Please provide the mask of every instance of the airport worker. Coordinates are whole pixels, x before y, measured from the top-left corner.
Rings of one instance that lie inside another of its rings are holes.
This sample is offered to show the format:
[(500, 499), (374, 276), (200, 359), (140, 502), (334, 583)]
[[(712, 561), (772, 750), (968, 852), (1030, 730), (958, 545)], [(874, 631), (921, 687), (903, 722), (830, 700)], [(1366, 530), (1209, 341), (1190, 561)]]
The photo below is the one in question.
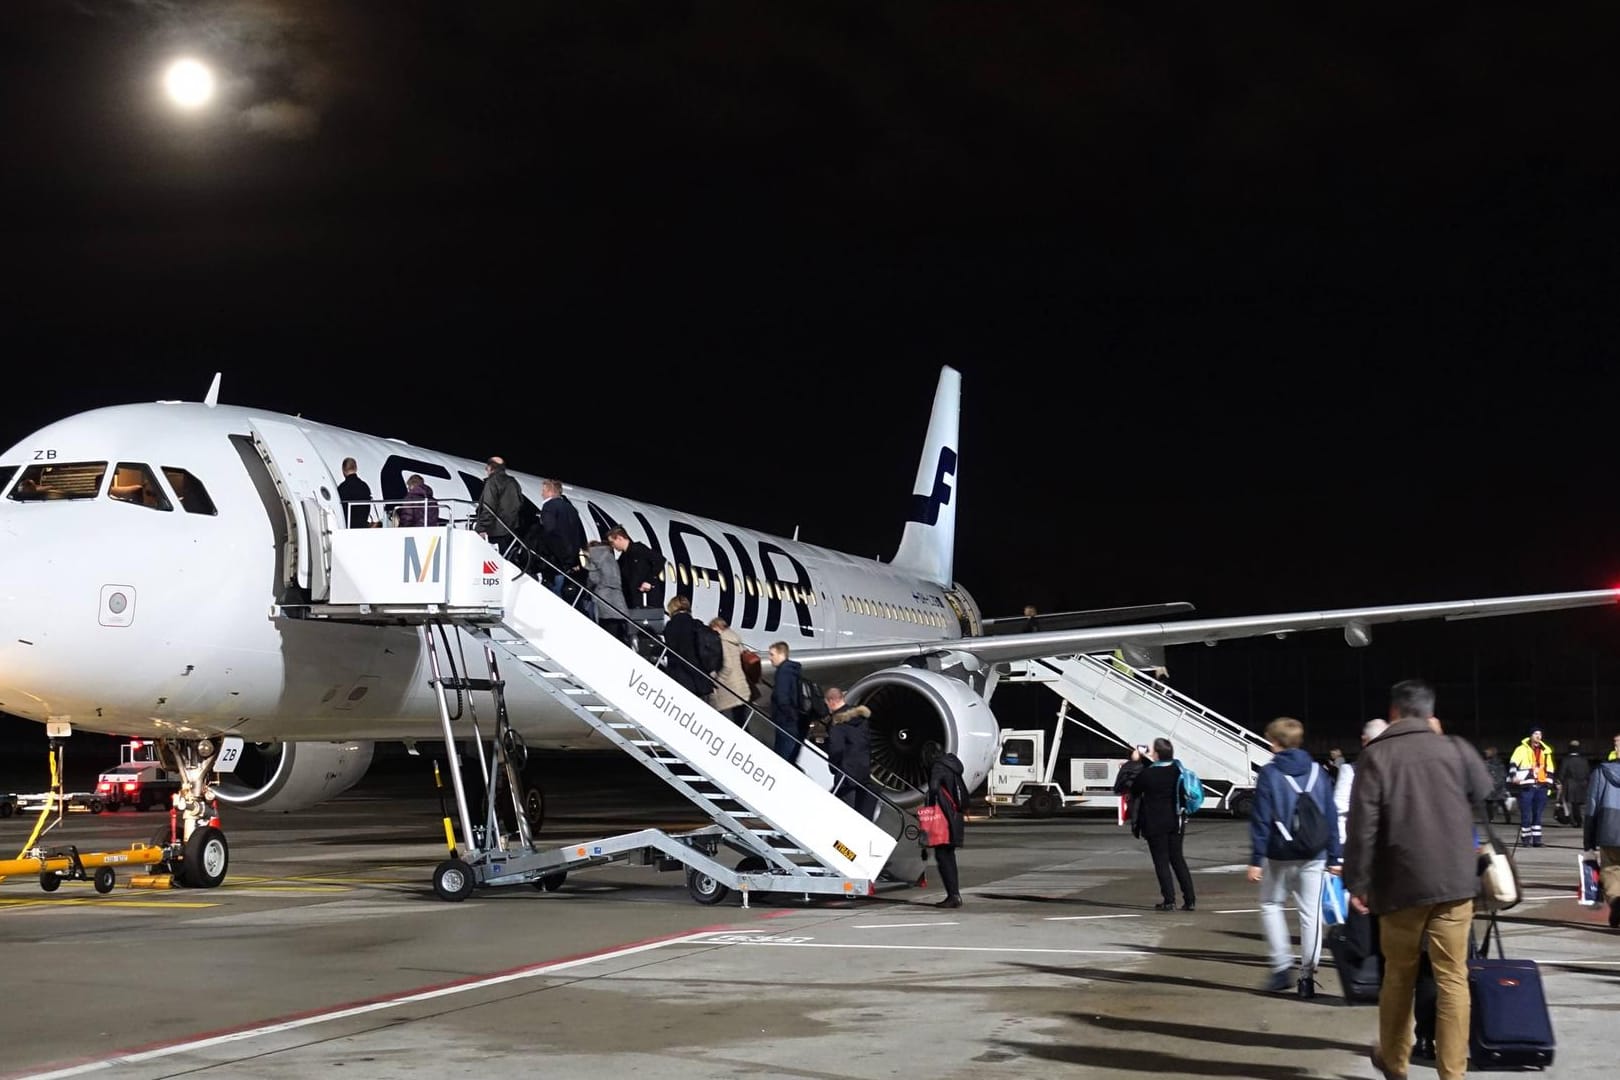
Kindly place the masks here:
[(1175, 884), (1179, 882), (1184, 900), (1182, 910), (1195, 911), (1195, 898), (1193, 882), (1183, 854), (1185, 818), (1181, 795), (1181, 769), (1174, 757), (1173, 745), (1168, 739), (1158, 738), (1153, 743), (1153, 763), (1139, 774), (1132, 784), (1131, 799), (1135, 806), (1132, 828), (1133, 834), (1145, 839), (1151, 852), (1162, 898), (1155, 910), (1170, 911), (1175, 909)]
[(724, 618), (716, 617), (708, 624), (720, 637), (723, 654), (723, 664), (714, 677), (719, 685), (711, 696), (710, 704), (740, 727), (746, 726), (753, 694), (741, 659), (746, 645)]
[(969, 795), (963, 777), (964, 765), (954, 753), (942, 753), (937, 747), (931, 746), (926, 753), (932, 758), (926, 805), (939, 807), (949, 827), (949, 843), (932, 847), (947, 896), (932, 906), (940, 908), (959, 908), (963, 906), (956, 853), (965, 840), (965, 816)]
[(1319, 963), (1322, 937), (1321, 917), (1324, 873), (1338, 873), (1342, 854), (1333, 787), (1324, 769), (1303, 749), (1304, 727), (1296, 718), (1283, 717), (1273, 720), (1265, 730), (1274, 756), (1256, 776), (1255, 799), (1250, 817), (1251, 859), (1247, 874), (1249, 882), (1261, 884), (1261, 923), (1270, 949), (1271, 975), (1265, 988), (1269, 993), (1288, 990), (1294, 959), (1284, 906), (1291, 897), (1298, 914), (1301, 948), (1298, 994), (1307, 998), (1315, 997), (1314, 974)]
[(1616, 734), (1613, 739), (1613, 748), (1608, 755), (1606, 760), (1611, 761), (1620, 760), (1620, 734)]
[(521, 490), (518, 481), (508, 473), (504, 459), (495, 455), (486, 461), (486, 479), (480, 494), (474, 521), (476, 531), (495, 546), (504, 557), (512, 545), (522, 506)]
[(769, 647), (769, 654), (775, 670), (772, 697), (773, 748), (784, 761), (795, 764), (801, 750), (806, 723), (799, 709), (799, 687), (801, 664), (790, 659), (790, 648), (787, 643), (778, 641)]
[(1578, 828), (1582, 826), (1585, 806), (1591, 775), (1591, 764), (1582, 753), (1579, 741), (1571, 741), (1560, 775), (1560, 797), (1570, 824)]
[(1380, 942), (1385, 964), (1379, 1002), (1379, 1038), (1369, 1053), (1374, 1066), (1386, 1080), (1398, 1080), (1408, 1075), (1420, 952), (1425, 935), (1437, 985), (1436, 1031), (1437, 1069), (1441, 1080), (1456, 1080), (1466, 1074), (1471, 1010), (1467, 962), (1474, 901), (1479, 885), (1474, 838), (1474, 809), (1491, 790), (1491, 780), (1478, 754), (1464, 742), (1440, 735), (1431, 724), (1435, 702), (1433, 688), (1420, 680), (1407, 680), (1392, 687), (1388, 729), (1368, 745), (1357, 763), (1343, 873), (1354, 910), (1378, 916)]
[(1620, 761), (1604, 762), (1596, 771), (1589, 788), (1584, 808), (1583, 850), (1599, 852), (1602, 894), (1608, 905), (1608, 926), (1620, 929)]
[(1544, 743), (1542, 730), (1535, 728), (1514, 752), (1510, 760), (1510, 782), (1516, 787), (1520, 809), (1520, 842), (1522, 846), (1542, 847), (1542, 819), (1548, 799), (1549, 790), (1554, 781), (1555, 765), (1551, 748)]
[(373, 496), (368, 484), (358, 476), (356, 459), (348, 457), (343, 460), (341, 467), (344, 479), (338, 484), (338, 494), (345, 511), (348, 528), (374, 527), (377, 523), (373, 519), (371, 501)]
[[(839, 709), (829, 712), (826, 750), (829, 761), (840, 774), (835, 794), (869, 821), (877, 808), (877, 798), (871, 791), (870, 721), (871, 711), (865, 706), (847, 706), (840, 691), (837, 695)], [(827, 696), (830, 711), (832, 694), (829, 689)]]

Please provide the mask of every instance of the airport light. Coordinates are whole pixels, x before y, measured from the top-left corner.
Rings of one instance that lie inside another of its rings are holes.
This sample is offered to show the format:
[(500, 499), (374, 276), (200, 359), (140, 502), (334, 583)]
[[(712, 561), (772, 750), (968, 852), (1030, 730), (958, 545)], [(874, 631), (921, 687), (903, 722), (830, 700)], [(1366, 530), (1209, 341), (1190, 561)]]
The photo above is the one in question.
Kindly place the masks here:
[(211, 69), (195, 59), (186, 58), (174, 61), (167, 69), (164, 76), (164, 86), (171, 103), (184, 110), (191, 111), (202, 108), (212, 99), (215, 89), (215, 79)]

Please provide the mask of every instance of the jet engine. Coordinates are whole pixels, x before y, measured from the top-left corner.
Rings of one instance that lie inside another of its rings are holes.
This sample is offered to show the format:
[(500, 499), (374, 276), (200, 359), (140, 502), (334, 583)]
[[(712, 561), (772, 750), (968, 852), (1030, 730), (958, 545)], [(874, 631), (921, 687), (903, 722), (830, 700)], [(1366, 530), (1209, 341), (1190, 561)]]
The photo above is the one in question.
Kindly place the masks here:
[(364, 775), (372, 762), (374, 746), (371, 742), (246, 743), (236, 772), (219, 777), (213, 787), (220, 802), (247, 810), (278, 812), (302, 810), (331, 799), (353, 787)]
[(928, 783), (932, 748), (954, 754), (964, 763), (964, 781), (971, 792), (986, 778), (994, 762), (998, 743), (998, 725), (987, 703), (967, 684), (948, 675), (922, 668), (900, 667), (875, 672), (854, 684), (846, 693), (846, 702), (870, 708), (872, 777), (897, 804), (910, 808), (922, 804)]

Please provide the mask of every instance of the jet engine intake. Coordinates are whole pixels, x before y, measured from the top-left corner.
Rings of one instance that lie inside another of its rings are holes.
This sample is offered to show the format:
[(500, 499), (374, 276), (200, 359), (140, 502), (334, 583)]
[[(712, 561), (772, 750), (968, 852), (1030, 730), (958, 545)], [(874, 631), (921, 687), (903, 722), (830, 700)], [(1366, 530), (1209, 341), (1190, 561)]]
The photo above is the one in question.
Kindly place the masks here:
[(895, 803), (910, 808), (923, 803), (934, 752), (952, 752), (964, 763), (964, 781), (971, 792), (986, 778), (994, 762), (998, 740), (998, 725), (987, 703), (963, 681), (938, 672), (908, 666), (879, 671), (863, 678), (846, 691), (846, 702), (870, 708), (872, 779)]
[(374, 744), (370, 742), (247, 743), (236, 772), (219, 777), (214, 784), (215, 796), (223, 803), (246, 810), (281, 812), (305, 809), (331, 799), (352, 788), (363, 777), (373, 760)]

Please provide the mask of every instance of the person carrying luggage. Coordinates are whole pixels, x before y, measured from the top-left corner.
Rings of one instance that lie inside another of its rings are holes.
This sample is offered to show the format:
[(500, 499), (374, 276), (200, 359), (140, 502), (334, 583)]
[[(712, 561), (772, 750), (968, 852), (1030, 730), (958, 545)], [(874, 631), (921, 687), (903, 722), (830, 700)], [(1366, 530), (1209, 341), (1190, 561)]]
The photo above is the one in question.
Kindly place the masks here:
[(932, 906), (940, 908), (959, 908), (963, 906), (956, 853), (965, 840), (965, 811), (970, 797), (963, 778), (964, 765), (954, 753), (940, 753), (938, 746), (930, 746), (926, 752), (930, 760), (930, 778), (925, 805), (937, 807), (943, 813), (949, 829), (948, 843), (932, 846), (947, 896)]
[(1323, 873), (1338, 873), (1341, 854), (1333, 787), (1325, 771), (1303, 750), (1304, 726), (1296, 719), (1283, 717), (1272, 721), (1265, 731), (1275, 756), (1257, 775), (1254, 803), (1250, 818), (1251, 852), (1248, 880), (1261, 885), (1261, 920), (1270, 950), (1271, 974), (1265, 989), (1271, 993), (1289, 989), (1294, 959), (1284, 906), (1291, 897), (1299, 916), (1301, 951), (1297, 988), (1301, 997), (1315, 997), (1314, 977), (1320, 958)]
[(1435, 700), (1433, 689), (1421, 680), (1407, 680), (1391, 688), (1390, 727), (1368, 745), (1358, 761), (1345, 849), (1344, 878), (1355, 911), (1378, 915), (1384, 970), (1379, 1002), (1379, 1038), (1369, 1052), (1374, 1065), (1387, 1080), (1407, 1077), (1420, 949), (1426, 933), (1437, 985), (1436, 1066), (1441, 1080), (1456, 1080), (1466, 1075), (1471, 1007), (1468, 977), (1468, 945), (1479, 878), (1474, 835), (1474, 812), (1490, 792), (1493, 784), (1478, 754), (1466, 744), (1438, 733), (1431, 724)]
[(1620, 928), (1620, 761), (1605, 761), (1592, 775), (1584, 808), (1583, 838), (1585, 851), (1599, 851), (1600, 877), (1603, 897), (1607, 902), (1609, 928)]
[(1183, 852), (1186, 811), (1183, 801), (1182, 767), (1175, 761), (1173, 745), (1167, 738), (1157, 738), (1153, 744), (1154, 763), (1137, 776), (1131, 787), (1131, 801), (1136, 807), (1132, 824), (1133, 834), (1146, 840), (1151, 853), (1162, 898), (1155, 910), (1170, 911), (1175, 909), (1175, 886), (1179, 882), (1183, 898), (1182, 910), (1195, 911), (1194, 885)]

